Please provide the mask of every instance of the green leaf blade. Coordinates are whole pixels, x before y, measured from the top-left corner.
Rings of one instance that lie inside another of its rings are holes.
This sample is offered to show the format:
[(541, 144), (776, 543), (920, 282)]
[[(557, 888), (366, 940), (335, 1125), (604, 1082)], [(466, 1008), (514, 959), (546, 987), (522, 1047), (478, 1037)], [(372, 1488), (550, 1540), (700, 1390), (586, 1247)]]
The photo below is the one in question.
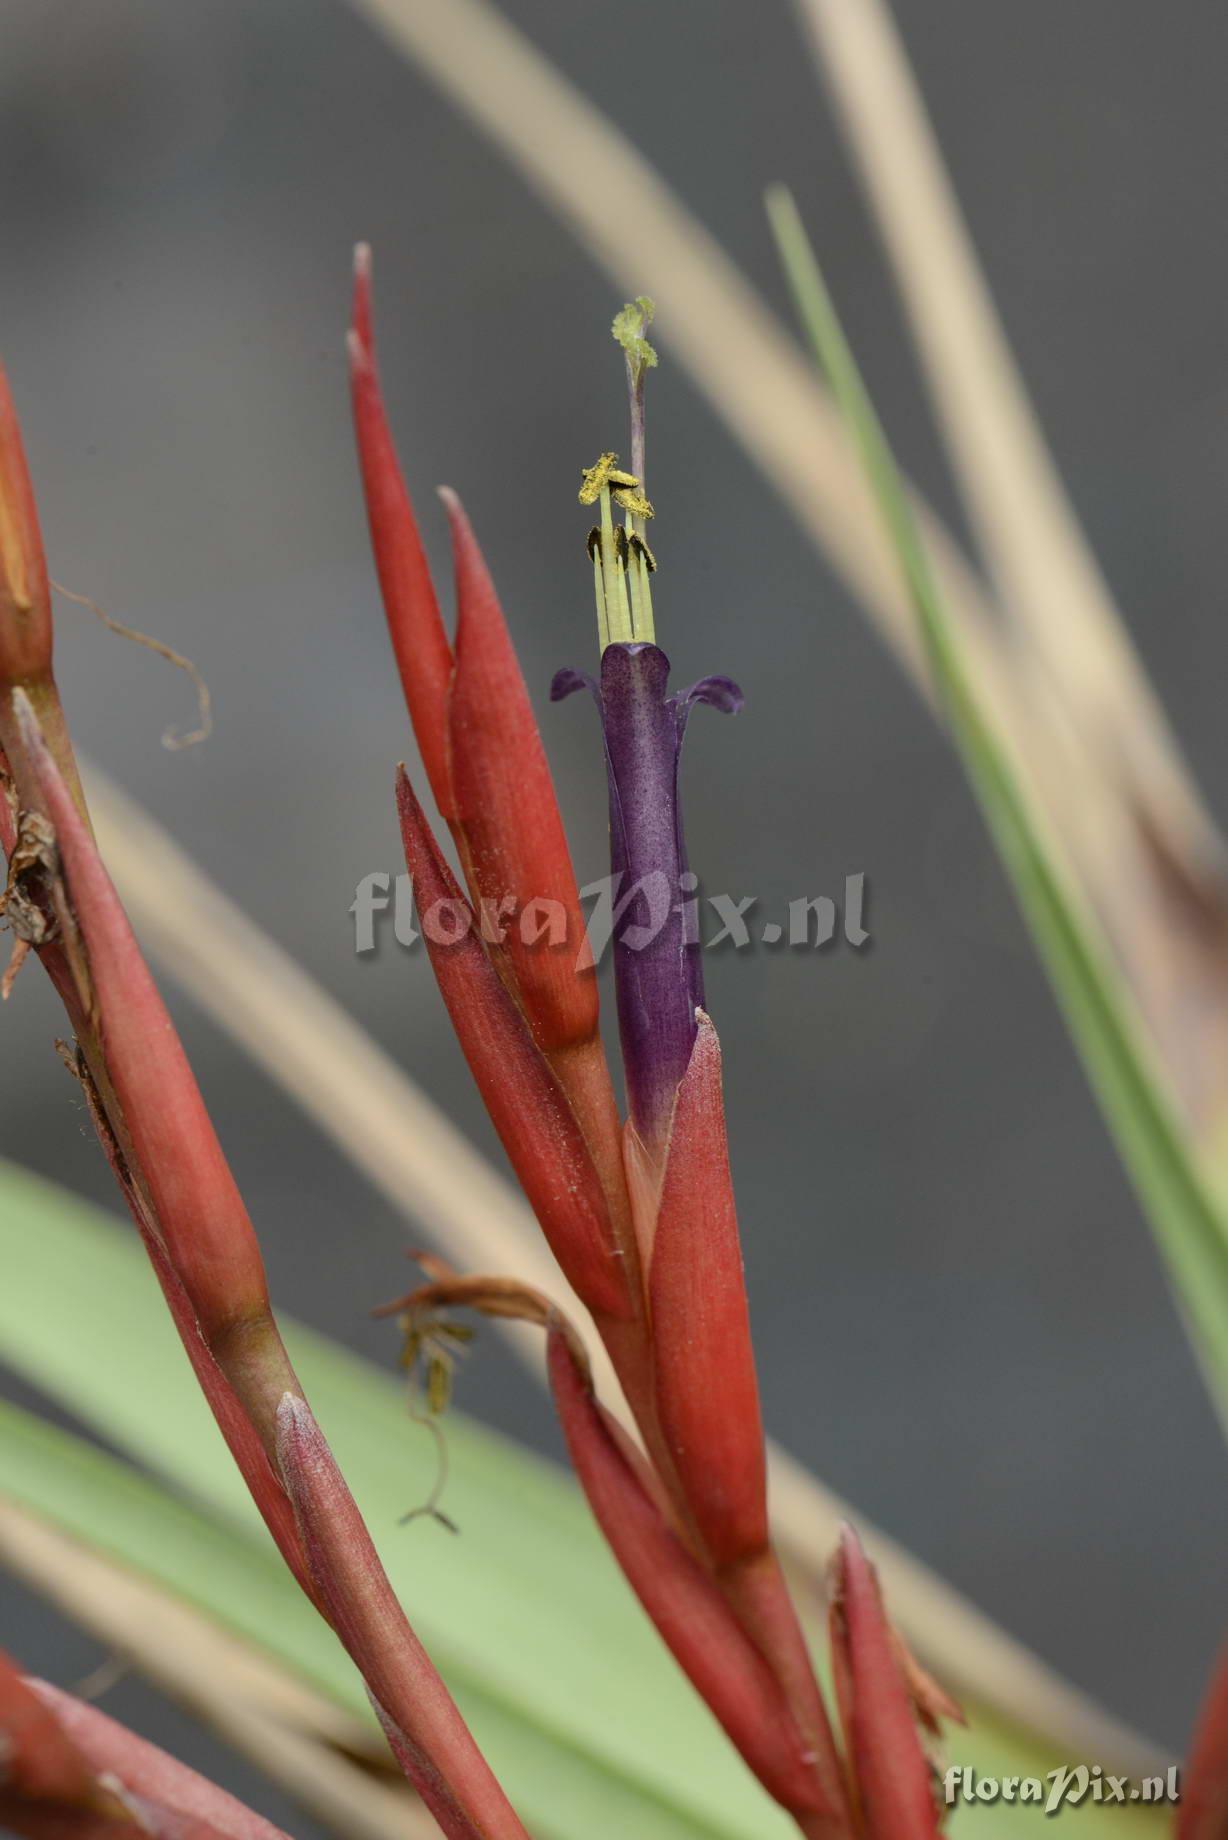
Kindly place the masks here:
[(768, 213), (795, 305), (846, 421), (910, 591), (934, 680), (947, 713), (950, 731), (1114, 1141), (1154, 1232), (1220, 1419), (1228, 1428), (1228, 1217), (1224, 1199), (1179, 1120), (1132, 1003), (1091, 916), (1085, 912), (974, 683), (936, 584), (893, 454), (852, 353), (791, 195), (779, 186), (767, 194)]

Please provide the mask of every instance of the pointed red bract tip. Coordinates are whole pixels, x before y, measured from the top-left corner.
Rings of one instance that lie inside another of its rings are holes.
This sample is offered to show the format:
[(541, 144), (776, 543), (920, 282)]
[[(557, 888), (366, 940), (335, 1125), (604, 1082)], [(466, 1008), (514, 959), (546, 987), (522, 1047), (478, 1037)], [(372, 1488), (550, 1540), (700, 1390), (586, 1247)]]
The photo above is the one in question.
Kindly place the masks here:
[(479, 938), (475, 917), (442, 855), (403, 768), (398, 775), (397, 800), (407, 864), (433, 969), (459, 1042), (506, 1153), (562, 1270), (588, 1308), (598, 1314), (624, 1317), (632, 1312), (622, 1263), (617, 1256), (608, 1207), (580, 1127), (554, 1073), (532, 1039), (524, 1019), (491, 962)]
[(1228, 1833), (1228, 1645), (1221, 1652), (1201, 1707), (1186, 1767), (1182, 1775), (1181, 1798), (1175, 1825), (1175, 1840), (1223, 1840)]
[(699, 1011), (699, 1027), (688, 1070), (678, 1090), (648, 1267), (654, 1338), (657, 1403), (662, 1427), (690, 1510), (714, 1563), (721, 1568), (762, 1551), (768, 1540), (765, 1448), (724, 1122), (719, 1041), (709, 1018)]
[(884, 1610), (877, 1578), (852, 1527), (844, 1527), (833, 1568), (830, 1617), (834, 1669), (845, 1739), (868, 1840), (938, 1840), (940, 1830), (927, 1761), (921, 1746), (910, 1693), (899, 1662), (895, 1637)]
[(555, 1328), (548, 1337), (548, 1368), (552, 1392), (574, 1468), (597, 1521), (636, 1595), (683, 1670), (769, 1793), (796, 1815), (821, 1814), (827, 1811), (799, 1731), (764, 1660), (737, 1623), (714, 1583), (671, 1530), (596, 1400), (566, 1336)]
[[(210, 1836), (225, 1836), (227, 1840), (288, 1840), (283, 1831), (204, 1777), (89, 1704), (45, 1682), (31, 1680), (30, 1687), (97, 1775), (122, 1783), (125, 1793), (137, 1798), (136, 1811), (147, 1832), (167, 1840), (206, 1840)], [(137, 1840), (142, 1826), (127, 1823), (116, 1833)]]
[(85, 948), (104, 1059), (168, 1255), (187, 1292), (203, 1333), (211, 1344), (228, 1330), (268, 1315), (267, 1285), (255, 1235), (179, 1040), (89, 832), (43, 742), (29, 705), (19, 693), (16, 700), (23, 739), (53, 828), (68, 893)]
[(495, 905), (510, 895), (515, 911), (503, 947), (521, 1003), (539, 1043), (548, 1053), (590, 1040), (599, 1024), (595, 973), (577, 970), (586, 934), (572, 863), (550, 771), (524, 679), (487, 565), (458, 496), (446, 487), (440, 491), (451, 529), (457, 597), (456, 666), (450, 701), (449, 736), (455, 816), (463, 830), (468, 860), (465, 865), (474, 898)]
[(374, 558), (392, 646), (413, 729), (436, 804), (445, 818), (453, 815), (447, 737), (447, 698), (453, 670), (453, 659), (414, 514), (390, 432), (376, 370), (372, 329), (369, 250), (362, 244), (356, 253), (352, 325), (348, 341), (353, 419)]
[(32, 485), (30, 479), (18, 420), (5, 370), (0, 364), (0, 687), (45, 680), (50, 675), (52, 660), (52, 625), (49, 581)]
[(368, 351), (373, 347), (372, 309), (371, 304), (372, 270), (372, 253), (370, 245), (365, 242), (358, 242), (354, 247), (353, 258), (352, 333)]
[(101, 1807), (103, 1800), (114, 1801), (101, 1795), (88, 1762), (9, 1656), (0, 1650), (0, 1783), (17, 1796), (55, 1801), (84, 1808)]

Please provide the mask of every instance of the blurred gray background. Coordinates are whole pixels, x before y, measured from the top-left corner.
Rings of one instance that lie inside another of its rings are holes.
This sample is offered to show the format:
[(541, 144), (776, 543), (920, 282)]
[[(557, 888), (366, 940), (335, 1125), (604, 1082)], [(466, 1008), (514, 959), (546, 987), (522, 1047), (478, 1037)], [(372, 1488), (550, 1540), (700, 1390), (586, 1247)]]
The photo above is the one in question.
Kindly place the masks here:
[[(384, 378), (406, 467), (447, 589), (437, 481), (461, 489), (494, 569), (540, 711), (583, 879), (603, 872), (603, 784), (590, 710), (544, 702), (554, 666), (595, 657), (576, 468), (624, 438), (620, 365), (606, 328), (620, 297), (487, 146), (340, 1), (0, 0), (0, 342), (22, 413), (55, 577), (195, 657), (214, 691), (217, 729), (207, 746), (172, 756), (158, 737), (192, 710), (180, 676), (61, 605), (60, 676), (76, 734), (489, 1150), (493, 1147), (422, 956), (354, 957), (348, 905), (362, 873), (397, 868), (391, 766), (411, 748), (377, 605), (351, 446), (342, 347), (353, 240), (374, 242)], [(768, 1422), (786, 1446), (1116, 1712), (1173, 1745), (1181, 1743), (1227, 1610), (1224, 1454), (1152, 1252), (948, 750), (841, 590), (663, 350), (649, 390), (660, 632), (682, 679), (726, 670), (748, 693), (737, 724), (699, 713), (685, 768), (691, 854), (709, 886), (780, 903), (869, 877), (873, 951), (714, 953), (708, 995), (725, 1042), (731, 1131)], [(1213, 805), (1228, 782), (1222, 544), (1228, 479), (1223, 8), (1195, 3), (1166, 18), (1144, 0), (1037, 0), (1031, 7), (899, 0), (900, 17), (1006, 321), (1081, 514)], [(940, 507), (956, 516), (884, 269), (788, 7), (509, 0), (506, 11), (629, 132), (784, 311), (760, 199), (766, 181), (793, 183), (900, 451)], [(383, 1361), (394, 1347), (366, 1310), (402, 1282), (406, 1228), (209, 1024), (172, 999), (259, 1228), (281, 1304)], [(58, 1017), (37, 975), (25, 975), (3, 1017), (2, 1150), (113, 1206), (109, 1180), (51, 1047)], [(554, 1430), (532, 1385), (487, 1343), (463, 1378), (463, 1405), (550, 1451)], [(72, 1681), (97, 1651), (3, 1581), (5, 1640), (54, 1680)], [(131, 1683), (106, 1702), (304, 1829), (273, 1794)]]

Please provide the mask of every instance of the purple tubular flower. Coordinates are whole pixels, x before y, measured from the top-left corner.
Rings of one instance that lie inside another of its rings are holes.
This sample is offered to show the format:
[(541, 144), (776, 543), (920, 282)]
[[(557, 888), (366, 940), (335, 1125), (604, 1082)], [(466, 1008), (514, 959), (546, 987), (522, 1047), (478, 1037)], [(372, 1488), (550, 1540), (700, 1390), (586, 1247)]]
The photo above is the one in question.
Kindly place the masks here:
[(608, 644), (602, 656), (600, 682), (570, 668), (555, 674), (551, 694), (556, 702), (581, 687), (590, 688), (601, 715), (609, 784), (611, 855), (616, 919), (614, 927), (616, 993), (630, 1117), (646, 1144), (664, 1139), (677, 1089), (687, 1067), (696, 1036), (696, 1010), (704, 1004), (700, 947), (691, 917), (690, 888), (678, 795), (678, 766), (688, 715), (697, 701), (734, 714), (742, 706), (742, 693), (728, 677), (709, 677), (674, 695), (667, 694), (669, 659), (655, 644), (633, 642)]

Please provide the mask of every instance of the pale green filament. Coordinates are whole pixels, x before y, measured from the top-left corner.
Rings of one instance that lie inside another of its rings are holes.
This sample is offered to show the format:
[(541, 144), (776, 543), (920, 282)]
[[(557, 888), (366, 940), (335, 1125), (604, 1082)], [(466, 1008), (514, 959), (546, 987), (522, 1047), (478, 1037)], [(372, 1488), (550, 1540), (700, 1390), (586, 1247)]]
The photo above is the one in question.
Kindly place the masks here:
[[(604, 625), (602, 645), (652, 639), (651, 623), (647, 631), (640, 630), (638, 620), (634, 617), (628, 589), (626, 566), (618, 544), (613, 520), (611, 495), (608, 484), (602, 487), (599, 499), (601, 522), (599, 540), (602, 569), (601, 576), (604, 604)], [(599, 630), (603, 627), (599, 610)]]
[(599, 533), (594, 533), (594, 539), (591, 545), (594, 575), (595, 592), (600, 648), (603, 653), (610, 642), (609, 628), (606, 613), (606, 602), (604, 589), (603, 570)]
[(652, 630), (651, 609), (645, 607), (643, 584), (646, 572), (637, 549), (632, 546), (631, 539), (636, 533), (634, 514), (628, 509), (625, 520), (625, 533), (627, 541), (627, 570), (629, 579), (633, 626), (637, 638), (642, 636), (646, 628), (650, 635)]
[[(590, 533), (588, 549), (592, 560), (600, 644), (602, 651), (611, 643), (655, 642), (650, 576), (653, 563), (644, 535), (645, 519), (653, 513), (637, 478), (616, 468), (617, 455), (602, 454), (597, 463), (584, 471), (580, 500), (584, 504), (598, 503), (600, 522)], [(616, 528), (612, 514), (615, 500), (625, 512), (625, 524)]]
[(639, 582), (640, 612), (637, 618), (650, 642), (654, 642), (655, 629), (650, 582), (651, 572), (642, 547), (637, 547), (632, 554), (633, 580)]

